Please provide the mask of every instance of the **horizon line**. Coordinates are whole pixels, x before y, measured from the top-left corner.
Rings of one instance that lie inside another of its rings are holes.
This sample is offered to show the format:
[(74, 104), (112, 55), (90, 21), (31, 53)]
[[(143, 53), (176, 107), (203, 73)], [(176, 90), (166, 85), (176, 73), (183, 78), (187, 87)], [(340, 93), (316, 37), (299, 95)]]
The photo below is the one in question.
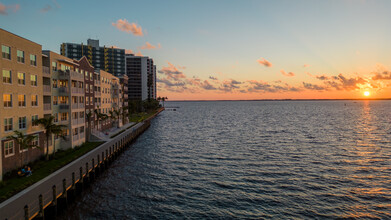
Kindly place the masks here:
[(213, 100), (166, 100), (166, 102), (175, 101), (185, 102), (198, 101), (376, 101), (387, 100), (391, 100), (391, 98), (364, 98), (350, 99), (346, 98), (348, 99), (236, 99), (232, 100), (226, 99), (217, 100), (219, 99)]

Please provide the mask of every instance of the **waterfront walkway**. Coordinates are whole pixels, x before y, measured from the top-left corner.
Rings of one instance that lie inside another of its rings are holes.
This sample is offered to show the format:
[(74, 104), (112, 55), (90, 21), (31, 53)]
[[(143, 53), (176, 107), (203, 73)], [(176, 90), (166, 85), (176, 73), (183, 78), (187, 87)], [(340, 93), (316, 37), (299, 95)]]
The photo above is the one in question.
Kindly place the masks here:
[(117, 134), (122, 131), (124, 131), (130, 127), (134, 126), (137, 123), (133, 122), (130, 122), (118, 128), (116, 127), (111, 128), (102, 132), (102, 131), (93, 130), (92, 133), (95, 136), (101, 140), (106, 141), (110, 140), (113, 135)]

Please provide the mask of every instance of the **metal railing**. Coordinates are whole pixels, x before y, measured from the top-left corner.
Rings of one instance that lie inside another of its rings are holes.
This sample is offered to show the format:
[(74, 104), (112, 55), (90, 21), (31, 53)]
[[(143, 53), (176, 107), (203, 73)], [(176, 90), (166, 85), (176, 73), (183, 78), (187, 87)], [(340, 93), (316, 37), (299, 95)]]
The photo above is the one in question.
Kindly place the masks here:
[(42, 72), (44, 76), (49, 76), (50, 78), (50, 68), (45, 66), (42, 67)]
[(44, 111), (51, 110), (51, 103), (44, 103)]

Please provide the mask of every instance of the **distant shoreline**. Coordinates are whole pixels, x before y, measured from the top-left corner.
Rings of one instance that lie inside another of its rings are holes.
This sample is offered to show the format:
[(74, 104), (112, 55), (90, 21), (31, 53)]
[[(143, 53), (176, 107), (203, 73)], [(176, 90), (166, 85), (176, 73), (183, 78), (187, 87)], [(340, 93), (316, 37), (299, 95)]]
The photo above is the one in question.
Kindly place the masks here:
[(391, 98), (386, 98), (382, 99), (261, 99), (243, 100), (168, 100), (165, 102), (205, 102), (224, 101), (380, 101), (391, 100)]

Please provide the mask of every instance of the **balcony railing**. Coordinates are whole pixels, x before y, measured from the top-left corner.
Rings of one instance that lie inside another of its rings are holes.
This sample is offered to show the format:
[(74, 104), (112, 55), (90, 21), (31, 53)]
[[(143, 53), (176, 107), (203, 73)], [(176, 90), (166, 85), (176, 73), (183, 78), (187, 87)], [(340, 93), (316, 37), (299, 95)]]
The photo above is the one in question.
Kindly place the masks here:
[(49, 67), (43, 66), (43, 71), (42, 69), (43, 75), (43, 76), (47, 76), (50, 77), (50, 71)]
[(84, 89), (82, 88), (72, 87), (71, 89), (72, 93), (84, 94)]
[(69, 91), (68, 87), (61, 87), (57, 90), (61, 93), (69, 93)]
[(69, 104), (62, 104), (60, 103), (59, 105), (60, 109), (69, 109)]
[(51, 104), (49, 103), (44, 103), (44, 111), (51, 110)]
[(51, 93), (51, 86), (49, 85), (43, 85), (43, 91), (47, 93)]
[(95, 96), (101, 96), (101, 92), (99, 92), (95, 91)]

